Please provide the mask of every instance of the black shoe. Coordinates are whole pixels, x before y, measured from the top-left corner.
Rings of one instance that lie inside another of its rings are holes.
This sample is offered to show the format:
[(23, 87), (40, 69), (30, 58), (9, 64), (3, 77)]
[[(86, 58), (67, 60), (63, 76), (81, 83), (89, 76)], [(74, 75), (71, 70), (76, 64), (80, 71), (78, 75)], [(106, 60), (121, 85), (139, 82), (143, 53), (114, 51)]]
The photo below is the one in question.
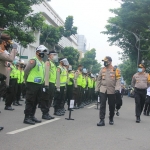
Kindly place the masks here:
[(23, 122), (23, 123), (28, 124), (35, 125), (35, 121), (32, 120), (31, 117), (25, 117), (24, 121)]
[(0, 127), (0, 131), (4, 129), (4, 127)]
[(5, 106), (4, 110), (5, 109), (6, 110), (10, 110), (11, 111), (16, 110), (10, 106)]
[(17, 106), (21, 106), (23, 105), (18, 102), (15, 102), (19, 105)]
[(146, 112), (144, 112), (143, 113), (146, 117)]
[(61, 113), (57, 111), (58, 112), (54, 112), (54, 115), (58, 116), (62, 116), (62, 114)]
[(116, 114), (118, 116), (121, 114), (117, 111)]
[(75, 111), (73, 109), (69, 108), (68, 107), (68, 111)]
[(105, 122), (104, 119), (101, 119), (99, 123), (97, 123), (97, 126), (105, 126)]
[(109, 124), (112, 125), (114, 124), (113, 118), (109, 118)]
[(136, 123), (140, 123), (140, 117), (137, 116), (136, 119)]
[(66, 114), (65, 113), (65, 111), (61, 109), (58, 109), (58, 112), (62, 115)]
[(34, 121), (36, 123), (41, 123), (43, 121), (39, 120), (33, 116), (31, 117), (32, 121)]
[(15, 101), (13, 104), (14, 106), (18, 106), (18, 105)]
[(51, 116), (50, 118), (49, 114), (43, 114), (42, 117), (42, 119), (49, 120), (51, 120)]

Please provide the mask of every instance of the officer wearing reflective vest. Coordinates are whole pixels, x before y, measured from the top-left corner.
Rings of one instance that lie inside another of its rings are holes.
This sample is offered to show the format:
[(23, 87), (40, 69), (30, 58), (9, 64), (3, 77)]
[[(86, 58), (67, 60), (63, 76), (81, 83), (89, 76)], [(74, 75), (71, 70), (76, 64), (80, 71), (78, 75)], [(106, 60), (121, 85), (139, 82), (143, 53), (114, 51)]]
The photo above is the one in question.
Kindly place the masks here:
[(73, 110), (69, 108), (70, 105), (70, 99), (71, 101), (73, 97), (73, 93), (74, 81), (74, 71), (72, 71), (72, 66), (69, 66), (68, 71), (68, 76), (67, 87), (66, 98), (68, 106), (68, 110)]
[(133, 88), (134, 86), (135, 98), (135, 105), (136, 121), (138, 123), (140, 123), (141, 120), (140, 119), (141, 114), (143, 110), (144, 105), (146, 98), (146, 94), (148, 86), (149, 88), (150, 82), (150, 77), (148, 73), (145, 73), (145, 65), (143, 64), (139, 64), (138, 69), (138, 73), (134, 74), (132, 80), (131, 84), (132, 86)]
[(74, 84), (75, 82), (74, 88), (75, 86), (74, 92), (75, 106), (74, 108), (76, 109), (83, 108), (82, 104), (81, 106), (82, 96), (82, 65), (80, 65), (79, 64), (78, 69), (75, 73)]
[(64, 115), (65, 111), (63, 107), (62, 109), (62, 105), (64, 101), (64, 91), (66, 87), (67, 79), (67, 70), (65, 66), (69, 64), (67, 59), (65, 58), (60, 58), (59, 61), (59, 66), (57, 68), (56, 83), (56, 92), (54, 100), (54, 115), (59, 116), (60, 116)]
[(41, 102), (41, 108), (42, 114), (43, 112), (42, 119), (48, 120), (52, 119), (56, 118), (51, 116), (50, 117), (49, 111), (50, 113), (50, 109), (52, 102), (52, 101), (54, 97), (55, 90), (56, 76), (57, 68), (55, 63), (58, 62), (58, 54), (54, 51), (50, 51), (48, 54), (48, 59), (45, 63), (45, 91), (42, 92), (42, 98), (43, 98)]
[(44, 45), (40, 45), (40, 46), (36, 48), (36, 56), (30, 60), (29, 61), (24, 71), (24, 78), (26, 86), (26, 104), (24, 113), (25, 113), (24, 123), (33, 125), (36, 123), (41, 123), (41, 121), (36, 118), (35, 117), (36, 108), (38, 103), (41, 98), (41, 93), (43, 89), (44, 92), (44, 89), (42, 87), (44, 83), (45, 71), (45, 65), (42, 59), (43, 57), (44, 59), (44, 52), (48, 51), (47, 50), (47, 49)]
[(116, 71), (112, 65), (112, 58), (108, 56), (106, 56), (102, 61), (104, 62), (104, 66), (106, 66), (100, 70), (99, 75), (97, 81), (97, 85), (95, 90), (96, 92), (100, 92), (101, 103), (100, 104), (100, 112), (99, 116), (100, 118), (100, 122), (96, 125), (99, 126), (105, 126), (105, 121), (106, 105), (107, 98), (108, 98), (109, 110), (109, 124), (112, 125), (114, 124), (114, 120), (113, 120), (115, 108), (115, 93), (116, 93), (120, 92), (121, 86), (121, 76), (120, 71), (118, 68)]
[[(3, 29), (0, 28), (0, 33), (1, 31), (0, 36), (0, 97), (3, 97), (5, 94), (7, 98), (9, 95), (9, 94), (8, 90), (5, 89), (9, 89), (9, 83), (10, 71), (10, 67), (8, 66), (8, 62), (12, 62), (14, 59), (16, 55), (17, 51), (17, 46), (16, 44), (12, 44), (10, 36), (6, 34), (2, 34)], [(13, 110), (9, 104), (8, 97), (7, 100), (8, 102), (5, 108), (7, 110)], [(0, 131), (3, 130), (3, 127), (0, 127)], [(8, 51), (10, 49), (11, 49), (11, 51), (9, 54)], [(12, 46), (12, 50), (10, 47)]]
[(19, 63), (17, 73), (17, 89), (16, 102), (19, 106), (23, 105), (19, 103), (19, 102), (21, 95), (24, 81), (24, 69), (23, 71), (24, 66), (24, 62), (22, 59)]
[(82, 105), (85, 106), (86, 104), (86, 91), (87, 81), (86, 76), (87, 72), (86, 68), (83, 68), (82, 73)]

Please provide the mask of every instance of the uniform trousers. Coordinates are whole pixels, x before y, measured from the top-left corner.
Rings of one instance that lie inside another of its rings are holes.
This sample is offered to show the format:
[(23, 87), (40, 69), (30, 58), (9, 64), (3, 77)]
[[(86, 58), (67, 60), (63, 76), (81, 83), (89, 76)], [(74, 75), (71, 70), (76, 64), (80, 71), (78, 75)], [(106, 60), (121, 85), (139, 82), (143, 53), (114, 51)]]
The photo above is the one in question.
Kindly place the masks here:
[(44, 91), (42, 90), (41, 96), (42, 94), (41, 98), (42, 97), (40, 104), (41, 104), (41, 110), (43, 114), (48, 114), (49, 113), (53, 98), (54, 98), (55, 88), (55, 84), (53, 83), (49, 83), (49, 89), (47, 89)]
[(150, 96), (147, 95), (147, 97), (145, 103), (144, 112), (149, 115), (150, 111)]
[(16, 97), (18, 103), (19, 101), (21, 96), (22, 88), (23, 84), (22, 83), (18, 83), (17, 86), (17, 92)]
[(75, 105), (77, 104), (77, 106), (80, 106), (81, 104), (82, 99), (81, 101), (82, 97), (82, 87), (78, 85), (78, 87), (76, 88), (74, 88), (74, 93)]
[(26, 85), (26, 102), (25, 111), (24, 109), (25, 116), (34, 116), (36, 111), (37, 103), (38, 105), (40, 98), (41, 100), (42, 85), (40, 84), (33, 83), (27, 82)]
[(146, 98), (146, 91), (147, 93), (146, 89), (141, 89), (135, 88), (134, 92), (135, 90), (135, 112), (137, 117), (139, 117), (141, 114), (142, 113)]
[(1, 80), (0, 83), (0, 98), (3, 97), (7, 96), (6, 95), (6, 82), (3, 80)]
[(68, 108), (70, 105), (70, 100), (72, 100), (73, 96), (73, 86), (75, 85), (67, 85), (66, 99), (67, 100)]
[(60, 91), (56, 91), (54, 101), (55, 101), (54, 106), (56, 112), (58, 109), (62, 109), (62, 104), (64, 101), (64, 94), (65, 86), (61, 86), (60, 89)]
[(7, 92), (5, 104), (7, 106), (11, 106), (13, 101), (14, 103), (16, 100), (17, 86), (17, 79), (11, 78), (9, 82), (9, 86), (7, 90)]
[(113, 118), (114, 117), (115, 105), (115, 94), (111, 94), (103, 93), (100, 92), (101, 103), (100, 104), (100, 111), (99, 115), (100, 119), (105, 119), (106, 109), (106, 103), (108, 97), (109, 110), (109, 114), (110, 118)]
[(116, 100), (116, 109), (119, 110), (121, 108), (122, 104), (122, 102), (121, 93), (117, 93), (115, 94)]

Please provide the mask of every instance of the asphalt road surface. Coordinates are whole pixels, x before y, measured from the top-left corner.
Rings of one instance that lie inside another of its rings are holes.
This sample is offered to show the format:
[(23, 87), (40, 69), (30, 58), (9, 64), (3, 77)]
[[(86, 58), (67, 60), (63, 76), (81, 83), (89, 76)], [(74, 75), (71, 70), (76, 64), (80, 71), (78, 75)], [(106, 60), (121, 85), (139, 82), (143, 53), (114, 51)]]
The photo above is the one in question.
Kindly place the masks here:
[[(108, 105), (107, 108), (107, 112), (105, 122), (105, 127), (98, 127), (96, 125), (99, 121), (99, 110), (95, 110), (96, 106), (93, 104), (86, 106), (82, 109), (76, 110), (72, 112), (72, 118), (76, 119), (73, 121), (68, 121), (64, 119), (69, 117), (69, 113), (67, 110), (65, 116), (56, 117), (56, 119), (48, 121), (42, 120), (42, 124), (30, 125), (23, 124), (24, 113), (23, 113), (25, 104), (22, 102), (23, 106), (15, 106), (15, 111), (8, 111), (4, 110), (4, 102), (0, 100), (0, 109), (2, 113), (0, 115), (0, 126), (4, 126), (4, 130), (0, 132), (0, 150), (150, 150), (150, 117), (142, 114), (141, 119), (141, 123), (135, 123), (135, 109), (134, 99), (124, 96), (123, 101), (123, 105), (120, 111), (120, 117), (115, 116), (114, 121), (114, 125), (109, 125), (108, 112)], [(41, 109), (37, 109), (36, 116), (40, 120), (42, 114), (40, 110)], [(51, 110), (51, 115), (53, 115), (53, 107)]]

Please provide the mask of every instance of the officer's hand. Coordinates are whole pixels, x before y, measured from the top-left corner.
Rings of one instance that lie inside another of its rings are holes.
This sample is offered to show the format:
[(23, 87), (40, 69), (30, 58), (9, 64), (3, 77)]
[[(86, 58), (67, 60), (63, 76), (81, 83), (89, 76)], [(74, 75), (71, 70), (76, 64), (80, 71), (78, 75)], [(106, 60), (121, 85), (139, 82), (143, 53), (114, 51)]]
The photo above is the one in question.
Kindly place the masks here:
[(56, 92), (60, 92), (60, 88), (55, 89), (58, 91)]
[(115, 90), (115, 94), (117, 94), (121, 92), (119, 90)]
[(15, 49), (17, 49), (18, 45), (17, 47), (17, 44), (13, 43), (15, 44), (12, 44), (12, 48)]

